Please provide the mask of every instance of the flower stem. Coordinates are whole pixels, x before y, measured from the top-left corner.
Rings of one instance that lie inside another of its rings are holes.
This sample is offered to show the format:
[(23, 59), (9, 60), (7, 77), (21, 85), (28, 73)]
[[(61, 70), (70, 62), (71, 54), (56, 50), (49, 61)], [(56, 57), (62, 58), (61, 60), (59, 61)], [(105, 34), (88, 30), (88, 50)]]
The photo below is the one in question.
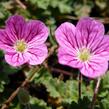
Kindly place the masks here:
[(94, 109), (94, 104), (95, 106), (96, 99), (100, 85), (101, 78), (98, 78), (97, 82), (96, 83), (96, 87), (95, 88), (93, 97), (92, 102), (90, 108), (90, 109)]
[(78, 84), (78, 93), (79, 97), (78, 95), (78, 101), (80, 101), (81, 97), (81, 89), (82, 77), (81, 73), (79, 73), (79, 77)]

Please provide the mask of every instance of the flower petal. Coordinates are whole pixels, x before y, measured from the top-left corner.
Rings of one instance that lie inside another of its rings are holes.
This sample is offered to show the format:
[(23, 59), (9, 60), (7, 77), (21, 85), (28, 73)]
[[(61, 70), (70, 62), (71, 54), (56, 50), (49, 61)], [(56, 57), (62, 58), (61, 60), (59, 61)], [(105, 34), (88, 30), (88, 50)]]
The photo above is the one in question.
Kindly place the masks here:
[(67, 65), (71, 67), (77, 68), (81, 68), (82, 66), (82, 62), (79, 61), (76, 56), (76, 51), (72, 52), (68, 52), (68, 51), (61, 47), (58, 49), (58, 55), (59, 63), (65, 65)]
[(9, 38), (14, 42), (17, 40), (21, 39), (23, 36), (24, 38), (23, 33), (26, 22), (25, 24), (25, 21), (23, 17), (18, 15), (14, 15), (14, 16), (9, 17), (7, 21), (6, 22), (6, 31), (8, 35)]
[(109, 58), (109, 36), (108, 35), (104, 35), (104, 38), (102, 40), (99, 44), (94, 51), (94, 54), (97, 56), (104, 58), (104, 60), (107, 60), (108, 62)]
[(34, 47), (30, 48), (29, 49), (27, 53), (26, 52), (26, 57), (28, 57), (29, 61), (27, 62), (31, 65), (36, 65), (40, 64), (44, 61), (47, 56), (48, 52), (47, 48), (45, 44), (44, 44), (37, 46), (33, 48)]
[(13, 43), (6, 33), (4, 29), (0, 29), (0, 49), (5, 50), (3, 51), (8, 52), (12, 51), (10, 52), (15, 51), (13, 47), (12, 48), (13, 44)]
[(27, 62), (28, 61), (28, 57), (25, 57), (27, 56), (21, 53), (6, 53), (5, 55), (5, 59), (7, 63), (15, 67), (19, 66)]
[(78, 23), (77, 24), (76, 28), (79, 29), (81, 34), (82, 38), (83, 45), (92, 49), (92, 52), (95, 47), (96, 49), (96, 47), (102, 39), (104, 34), (104, 28), (103, 24), (98, 21), (88, 17), (86, 18), (84, 18), (80, 19)]
[(87, 63), (84, 63), (83, 67), (80, 69), (81, 73), (85, 76), (91, 78), (96, 78), (104, 75), (106, 72), (108, 68), (108, 62), (107, 61), (103, 61), (103, 59), (101, 62), (101, 58), (100, 60), (93, 60)]
[(72, 48), (78, 48), (78, 44), (79, 38), (77, 40), (76, 31), (77, 33), (75, 26), (72, 24), (68, 22), (66, 22), (62, 24), (57, 28), (56, 32), (55, 30), (55, 35), (56, 39), (60, 46), (68, 50), (72, 51)]
[(26, 42), (27, 42), (32, 46), (36, 46), (44, 43), (47, 39), (49, 32), (48, 28), (46, 27), (44, 23), (38, 20), (30, 20), (27, 24), (25, 30), (25, 34), (24, 35)]

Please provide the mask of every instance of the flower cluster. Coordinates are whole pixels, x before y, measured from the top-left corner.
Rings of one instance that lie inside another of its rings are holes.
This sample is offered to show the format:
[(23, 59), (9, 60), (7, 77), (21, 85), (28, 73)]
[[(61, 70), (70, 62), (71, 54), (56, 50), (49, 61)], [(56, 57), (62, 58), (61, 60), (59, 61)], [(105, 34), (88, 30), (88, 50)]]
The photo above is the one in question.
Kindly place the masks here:
[[(76, 27), (72, 24), (68, 22), (66, 22), (60, 25), (55, 32), (55, 36), (57, 41), (59, 45), (58, 54), (59, 63), (64, 64), (62, 65), (67, 65), (74, 68), (78, 68), (83, 75), (92, 78), (96, 78), (104, 74), (108, 68), (109, 54), (109, 36), (105, 35), (104, 34), (104, 27), (102, 23), (89, 17), (85, 18), (83, 18), (77, 23)], [(6, 25), (4, 29), (0, 29), (0, 49), (2, 49), (5, 53), (5, 58), (6, 62), (13, 66), (19, 66), (23, 64), (27, 63), (31, 65), (36, 65), (40, 64), (44, 61), (47, 56), (48, 51), (45, 42), (47, 39), (49, 33), (48, 29), (45, 25), (45, 24), (38, 20), (31, 20), (27, 22), (25, 21), (23, 17), (18, 15), (16, 15), (9, 17), (10, 18), (6, 21)]]

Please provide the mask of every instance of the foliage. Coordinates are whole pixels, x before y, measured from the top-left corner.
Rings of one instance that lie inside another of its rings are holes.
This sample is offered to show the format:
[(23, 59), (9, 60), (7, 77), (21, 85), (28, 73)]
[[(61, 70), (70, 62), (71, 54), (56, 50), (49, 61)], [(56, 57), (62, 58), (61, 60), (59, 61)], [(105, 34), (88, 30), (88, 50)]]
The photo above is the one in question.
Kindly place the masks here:
[(52, 109), (48, 106), (47, 106), (46, 102), (42, 100), (38, 99), (34, 97), (31, 97), (30, 95), (30, 102), (28, 104), (24, 105), (20, 104), (16, 99), (16, 103), (15, 104), (11, 104), (13, 105), (9, 108), (12, 109), (24, 109), (28, 108), (33, 109)]
[[(19, 92), (17, 97), (12, 102), (10, 106), (10, 109), (25, 109), (29, 107), (32, 109), (71, 109), (75, 108), (80, 109), (87, 109), (90, 105), (92, 99), (93, 93), (95, 87), (95, 83), (94, 80), (90, 80), (84, 77), (83, 76), (82, 89), (82, 96), (80, 100), (78, 102), (78, 84), (77, 71), (74, 69), (72, 69), (66, 66), (62, 66), (58, 64), (56, 55), (57, 49), (52, 53), (52, 56), (48, 58), (46, 64), (49, 66), (46, 69), (42, 64), (41, 66), (45, 68), (41, 68), (41, 70), (39, 65), (39, 70), (35, 75), (32, 82), (27, 85), (21, 93)], [(109, 30), (109, 21), (108, 19), (109, 15), (109, 11), (108, 0), (53, 0), (0, 0), (0, 24), (1, 28), (4, 28), (4, 25), (7, 18), (11, 15), (15, 14), (19, 14), (25, 17), (27, 19), (25, 20), (34, 19), (39, 19), (43, 21), (48, 26), (50, 30), (50, 34), (48, 39), (47, 42), (48, 48), (50, 49), (57, 44), (54, 37), (54, 31), (58, 25), (65, 21), (69, 21), (74, 23), (75, 25), (77, 21), (77, 20), (84, 16), (90, 16), (99, 18), (104, 23), (107, 30)], [(2, 104), (9, 96), (24, 80), (26, 76), (25, 77), (25, 72), (29, 73), (29, 71), (31, 67), (23, 66), (20, 68), (14, 68), (10, 66), (6, 63), (4, 59), (4, 55), (2, 51), (0, 51), (0, 103), (0, 107)], [(107, 73), (102, 79), (99, 92), (95, 106), (95, 109), (109, 109), (109, 72), (107, 72)], [(53, 72), (52, 67), (61, 69), (62, 70), (67, 71), (71, 74), (77, 75), (73, 77), (72, 77), (61, 72), (61, 73), (57, 71)], [(28, 102), (26, 103), (28, 104), (22, 103), (23, 97), (25, 103), (25, 98)], [(72, 70), (75, 72), (72, 74)], [(59, 73), (61, 74), (56, 74)]]

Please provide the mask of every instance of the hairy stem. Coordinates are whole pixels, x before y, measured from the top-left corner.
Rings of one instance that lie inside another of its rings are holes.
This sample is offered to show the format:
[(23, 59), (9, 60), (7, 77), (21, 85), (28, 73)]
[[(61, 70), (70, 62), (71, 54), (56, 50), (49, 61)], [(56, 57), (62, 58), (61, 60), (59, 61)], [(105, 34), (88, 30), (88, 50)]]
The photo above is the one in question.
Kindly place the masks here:
[(78, 102), (81, 98), (81, 89), (82, 77), (81, 73), (79, 73), (79, 77), (78, 84)]
[(28, 8), (19, 0), (15, 0), (18, 5), (23, 9), (24, 9)]
[(90, 109), (94, 109), (94, 104), (95, 106), (96, 99), (100, 85), (101, 78), (98, 78), (94, 92), (93, 98), (92, 101), (90, 108)]

